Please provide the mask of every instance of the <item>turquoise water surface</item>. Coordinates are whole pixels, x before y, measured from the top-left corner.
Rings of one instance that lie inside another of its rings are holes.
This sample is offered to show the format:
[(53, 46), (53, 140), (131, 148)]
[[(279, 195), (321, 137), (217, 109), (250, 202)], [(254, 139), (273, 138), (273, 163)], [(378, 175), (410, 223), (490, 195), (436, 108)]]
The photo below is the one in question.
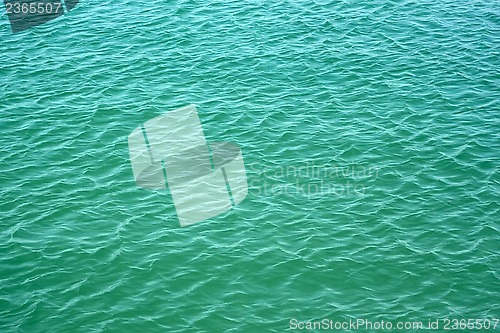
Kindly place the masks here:
[[(4, 8), (0, 17), (0, 112), (0, 332), (300, 332), (298, 323), (328, 320), (340, 322), (363, 319), (373, 322), (424, 322), (440, 320), (438, 331), (444, 331), (445, 319), (500, 319), (500, 6), (497, 0), (437, 1), (230, 1), (109, 1), (83, 0), (70, 12), (50, 22), (13, 35)], [(235, 142), (241, 147), (250, 191), (244, 201), (224, 214), (185, 228), (180, 228), (170, 192), (137, 188), (129, 160), (127, 137), (134, 128), (160, 114), (191, 103), (196, 103), (207, 141)], [(377, 331), (364, 327), (345, 331)]]

